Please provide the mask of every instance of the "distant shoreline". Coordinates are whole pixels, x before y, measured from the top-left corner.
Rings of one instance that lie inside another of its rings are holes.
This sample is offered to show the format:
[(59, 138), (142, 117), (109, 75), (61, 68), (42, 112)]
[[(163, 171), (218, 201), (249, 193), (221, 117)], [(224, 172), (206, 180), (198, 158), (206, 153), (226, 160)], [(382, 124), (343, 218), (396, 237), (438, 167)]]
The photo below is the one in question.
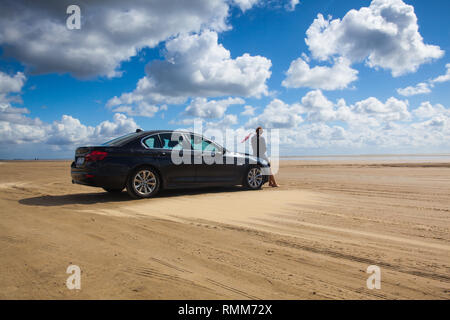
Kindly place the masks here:
[[(440, 154), (375, 154), (339, 155), (309, 155), (287, 156), (280, 156), (279, 160), (284, 162), (287, 161), (338, 161), (379, 161), (383, 162), (400, 161), (404, 161), (408, 162), (413, 161), (418, 163), (425, 162), (450, 162), (450, 154), (444, 153)], [(38, 158), (34, 159), (0, 159), (0, 162), (23, 162), (46, 161), (50, 162), (55, 161), (73, 161), (73, 158), (59, 159), (40, 159)]]
[(281, 159), (286, 158), (299, 158), (306, 157), (311, 158), (309, 157), (320, 158), (327, 158), (334, 157), (338, 158), (345, 157), (350, 157), (354, 158), (359, 157), (449, 157), (450, 159), (450, 153), (442, 153), (440, 154), (360, 154), (338, 155), (300, 155), (284, 156), (280, 156)]
[(442, 162), (450, 162), (450, 154), (382, 154), (378, 155), (345, 155), (323, 156), (281, 156), (279, 161), (404, 161), (427, 162), (433, 162), (437, 161)]

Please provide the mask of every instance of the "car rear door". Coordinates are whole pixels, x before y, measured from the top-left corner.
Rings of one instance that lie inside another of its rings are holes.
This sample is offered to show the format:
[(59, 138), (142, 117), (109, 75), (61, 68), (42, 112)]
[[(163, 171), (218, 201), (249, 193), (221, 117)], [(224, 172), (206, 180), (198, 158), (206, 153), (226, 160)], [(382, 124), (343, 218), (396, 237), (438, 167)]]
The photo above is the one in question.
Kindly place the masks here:
[(160, 133), (159, 135), (161, 146), (157, 151), (159, 152), (160, 169), (164, 179), (168, 188), (174, 188), (186, 186), (190, 186), (195, 184), (195, 170), (192, 157), (192, 151), (188, 136), (183, 133), (173, 132), (168, 132), (166, 133)]

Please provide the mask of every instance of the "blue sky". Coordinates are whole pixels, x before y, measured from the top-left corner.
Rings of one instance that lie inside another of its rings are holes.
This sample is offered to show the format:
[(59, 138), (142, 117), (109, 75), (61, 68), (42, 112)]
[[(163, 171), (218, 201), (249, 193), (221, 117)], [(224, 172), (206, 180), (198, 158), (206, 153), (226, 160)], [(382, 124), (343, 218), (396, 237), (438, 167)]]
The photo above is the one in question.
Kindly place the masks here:
[(69, 30), (66, 26), (66, 6), (77, 3), (62, 1), (57, 7), (51, 2), (4, 1), (0, 8), (0, 65), (0, 158), (71, 158), (76, 146), (100, 142), (140, 127), (148, 130), (190, 128), (195, 118), (212, 131), (230, 129), (243, 136), (257, 125), (280, 130), (282, 155), (409, 153), (450, 153), (450, 68), (448, 56), (450, 49), (450, 2), (445, 0), (301, 1), (297, 4), (286, 1), (241, 0), (237, 1), (209, 1), (195, 0), (186, 8), (176, 1), (130, 1), (125, 4), (120, 1), (111, 1), (107, 6), (101, 1), (81, 1), (81, 30)]

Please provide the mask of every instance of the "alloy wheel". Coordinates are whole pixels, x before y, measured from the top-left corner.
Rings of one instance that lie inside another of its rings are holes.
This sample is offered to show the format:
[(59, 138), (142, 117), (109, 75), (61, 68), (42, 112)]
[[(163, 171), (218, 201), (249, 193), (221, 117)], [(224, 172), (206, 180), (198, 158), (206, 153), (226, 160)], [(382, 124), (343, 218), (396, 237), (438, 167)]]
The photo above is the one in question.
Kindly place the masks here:
[(256, 189), (260, 187), (262, 185), (263, 179), (262, 173), (260, 168), (251, 168), (248, 173), (247, 180), (248, 184), (251, 188)]
[(133, 187), (136, 192), (140, 195), (145, 197), (149, 195), (154, 191), (157, 186), (157, 180), (155, 174), (149, 170), (145, 169), (137, 172), (134, 177), (133, 182)]

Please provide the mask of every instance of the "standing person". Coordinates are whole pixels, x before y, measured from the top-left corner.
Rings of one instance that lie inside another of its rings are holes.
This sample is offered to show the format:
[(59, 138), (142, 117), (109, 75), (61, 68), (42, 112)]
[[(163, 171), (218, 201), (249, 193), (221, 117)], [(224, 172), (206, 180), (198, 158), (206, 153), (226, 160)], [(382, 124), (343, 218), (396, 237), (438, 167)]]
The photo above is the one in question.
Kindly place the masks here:
[[(256, 130), (256, 134), (252, 137), (251, 142), (253, 151), (253, 155), (257, 157), (266, 160), (268, 163), (269, 161), (266, 154), (267, 149), (266, 142), (264, 137), (262, 137), (263, 132), (263, 128), (259, 126)], [(274, 187), (279, 187), (279, 186), (276, 182), (274, 175), (273, 176), (272, 171), (269, 177), (269, 186)], [(259, 137), (259, 147), (258, 144), (258, 135)]]

